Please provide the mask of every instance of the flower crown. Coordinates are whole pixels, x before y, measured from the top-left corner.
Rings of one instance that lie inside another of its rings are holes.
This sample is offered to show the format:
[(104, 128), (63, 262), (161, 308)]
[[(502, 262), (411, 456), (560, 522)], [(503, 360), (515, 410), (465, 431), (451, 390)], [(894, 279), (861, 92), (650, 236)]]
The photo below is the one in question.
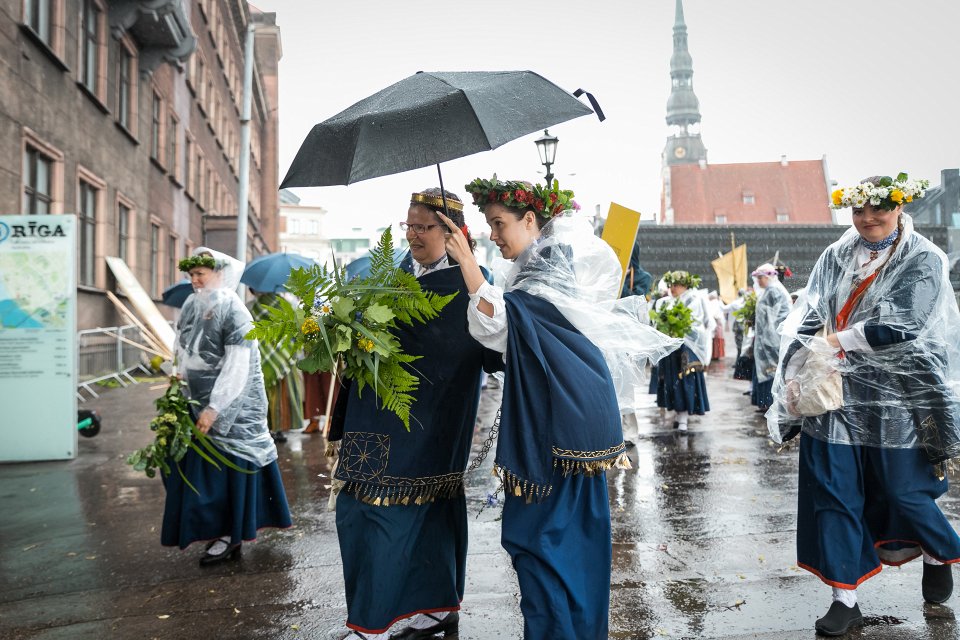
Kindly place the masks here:
[(212, 256), (204, 255), (196, 255), (180, 260), (178, 264), (179, 271), (188, 272), (192, 269), (198, 267), (205, 267), (215, 271), (216, 267), (216, 261)]
[(558, 181), (554, 181), (552, 187), (547, 188), (541, 185), (520, 181), (499, 181), (495, 173), (492, 179), (477, 178), (464, 187), (473, 197), (473, 202), (482, 212), (485, 206), (496, 203), (509, 208), (528, 209), (545, 218), (553, 218), (568, 210), (579, 210), (580, 206), (573, 200), (574, 194), (573, 190), (560, 190)]
[(848, 207), (861, 208), (868, 203), (883, 210), (892, 211), (902, 204), (912, 202), (914, 198), (922, 198), (929, 185), (929, 180), (923, 179), (911, 180), (906, 173), (900, 172), (895, 179), (888, 176), (881, 177), (876, 185), (866, 181), (854, 186), (835, 190), (831, 193), (832, 208), (839, 209)]
[(663, 277), (664, 282), (669, 286), (675, 284), (679, 284), (691, 289), (699, 288), (703, 279), (698, 275), (688, 273), (690, 272), (679, 270), (671, 271), (665, 273)]

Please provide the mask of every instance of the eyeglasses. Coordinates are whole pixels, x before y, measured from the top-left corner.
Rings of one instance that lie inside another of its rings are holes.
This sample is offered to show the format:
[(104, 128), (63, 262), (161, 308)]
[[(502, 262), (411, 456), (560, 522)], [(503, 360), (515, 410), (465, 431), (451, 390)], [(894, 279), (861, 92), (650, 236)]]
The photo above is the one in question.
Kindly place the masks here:
[(419, 224), (413, 224), (405, 222), (399, 222), (399, 228), (405, 232), (408, 230), (412, 230), (416, 235), (421, 236), (431, 229), (440, 226), (439, 224), (431, 224), (427, 225)]

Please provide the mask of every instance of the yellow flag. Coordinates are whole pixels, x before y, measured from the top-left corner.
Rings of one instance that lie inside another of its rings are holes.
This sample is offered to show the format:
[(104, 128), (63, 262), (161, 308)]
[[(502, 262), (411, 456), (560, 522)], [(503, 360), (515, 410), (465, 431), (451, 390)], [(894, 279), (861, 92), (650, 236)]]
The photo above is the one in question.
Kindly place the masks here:
[(719, 287), (718, 294), (723, 302), (728, 304), (737, 298), (739, 289), (744, 288), (747, 282), (747, 248), (745, 243), (735, 247), (732, 251), (722, 255), (711, 262), (713, 268), (717, 276)]
[(621, 289), (628, 266), (639, 226), (641, 214), (635, 211), (614, 203), (611, 203), (602, 234), (602, 238), (615, 252), (620, 262), (622, 271), (620, 283)]

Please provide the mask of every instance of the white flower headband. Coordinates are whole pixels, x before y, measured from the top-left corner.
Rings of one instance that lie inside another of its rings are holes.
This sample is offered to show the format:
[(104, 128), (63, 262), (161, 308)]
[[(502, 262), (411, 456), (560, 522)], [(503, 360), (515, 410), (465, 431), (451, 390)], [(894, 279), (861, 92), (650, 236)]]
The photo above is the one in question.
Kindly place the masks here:
[(903, 204), (912, 202), (916, 198), (922, 198), (929, 185), (929, 180), (924, 179), (910, 180), (906, 173), (901, 172), (895, 179), (888, 176), (881, 177), (876, 185), (870, 182), (863, 182), (857, 185), (836, 190), (831, 193), (832, 208), (839, 209), (848, 207), (861, 208), (868, 203), (877, 208), (890, 211)]

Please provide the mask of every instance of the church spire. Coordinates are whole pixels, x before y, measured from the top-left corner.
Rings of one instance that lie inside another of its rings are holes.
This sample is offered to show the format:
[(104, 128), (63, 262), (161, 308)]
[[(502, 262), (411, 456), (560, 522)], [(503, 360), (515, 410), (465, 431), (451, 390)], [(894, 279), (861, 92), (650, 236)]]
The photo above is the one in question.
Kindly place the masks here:
[(698, 132), (690, 129), (701, 122), (699, 102), (694, 92), (692, 80), (693, 72), (692, 58), (688, 50), (687, 27), (685, 23), (682, 0), (676, 0), (675, 19), (673, 30), (673, 52), (670, 63), (670, 71), (672, 87), (667, 106), (666, 122), (674, 130), (665, 150), (665, 161), (669, 164), (679, 164), (695, 162), (706, 159), (706, 152)]

